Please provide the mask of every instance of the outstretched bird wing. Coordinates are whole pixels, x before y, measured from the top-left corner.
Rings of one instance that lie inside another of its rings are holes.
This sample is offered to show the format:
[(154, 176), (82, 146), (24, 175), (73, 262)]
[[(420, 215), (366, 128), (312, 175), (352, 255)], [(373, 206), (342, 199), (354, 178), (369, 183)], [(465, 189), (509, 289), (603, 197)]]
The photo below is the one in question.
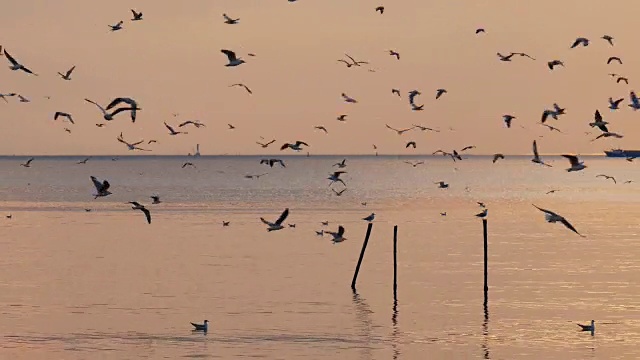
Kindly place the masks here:
[(275, 223), (276, 225), (280, 225), (288, 216), (289, 212), (289, 208), (286, 208), (280, 216), (276, 221)]
[(237, 60), (236, 54), (232, 51), (230, 50), (222, 49), (221, 52), (225, 54), (228, 58), (230, 62)]
[(585, 236), (581, 234), (564, 218), (562, 218), (561, 223), (566, 227), (575, 233), (581, 236), (581, 237), (585, 237)]
[(573, 155), (567, 155), (563, 154), (562, 156), (568, 159), (569, 160), (571, 165), (574, 166), (578, 165), (579, 163), (578, 157)]
[(151, 215), (149, 210), (143, 207), (140, 209), (145, 215), (146, 219), (149, 225), (151, 222)]

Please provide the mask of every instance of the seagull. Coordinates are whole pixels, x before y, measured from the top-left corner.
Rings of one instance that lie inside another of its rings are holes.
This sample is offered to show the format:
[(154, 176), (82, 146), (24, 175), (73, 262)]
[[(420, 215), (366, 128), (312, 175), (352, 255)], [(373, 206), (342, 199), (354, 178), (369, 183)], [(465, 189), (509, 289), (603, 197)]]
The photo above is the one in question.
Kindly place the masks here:
[(65, 74), (63, 74), (59, 72), (57, 73), (60, 75), (62, 79), (67, 80), (71, 80), (71, 75), (74, 70), (76, 67), (75, 65), (68, 70), (67, 70)]
[(633, 90), (630, 93), (630, 98), (631, 104), (627, 105), (633, 109), (635, 111), (639, 109), (640, 109), (640, 101)]
[(596, 140), (604, 137), (605, 138), (611, 137), (618, 138), (623, 138), (623, 135), (611, 132), (605, 132), (601, 134), (594, 139), (593, 138), (592, 142)]
[(137, 12), (133, 9), (130, 9), (133, 15), (133, 19), (132, 17), (131, 21), (136, 21), (143, 20), (143, 13), (141, 12)]
[(517, 117), (508, 114), (504, 114), (506, 115), (503, 115), (503, 120), (507, 128), (510, 128), (512, 120), (516, 118)]
[(393, 50), (389, 50), (389, 53), (391, 56), (395, 56), (398, 61), (400, 58), (400, 54), (397, 52)]
[(482, 208), (486, 208), (486, 204), (485, 204), (482, 202), (477, 202), (478, 205)]
[(69, 133), (71, 133), (71, 130), (65, 127), (64, 130)]
[(121, 103), (125, 103), (131, 106), (127, 108), (122, 108), (118, 109), (112, 113), (112, 117), (116, 114), (121, 111), (130, 110), (131, 112), (131, 119), (134, 123), (136, 119), (136, 111), (143, 109), (139, 108), (137, 103), (134, 99), (130, 98), (122, 97), (117, 97), (112, 102), (107, 105), (106, 110), (109, 110)]
[(421, 95), (421, 92), (417, 90), (413, 90), (411, 91), (410, 91), (408, 96), (409, 102), (413, 109), (414, 108), (421, 108), (421, 106), (417, 106), (414, 101), (414, 100), (417, 95)]
[[(85, 98), (84, 100), (97, 106), (102, 113), (103, 115), (104, 120), (109, 121), (113, 120), (113, 116), (118, 113), (125, 110), (129, 110), (129, 108), (116, 109), (113, 113), (110, 113), (105, 110), (102, 106), (95, 102), (89, 99)], [(104, 126), (104, 123), (100, 125)]]
[(269, 173), (265, 173), (261, 174), (251, 175), (246, 175), (243, 177), (250, 179), (259, 179), (259, 177), (263, 176), (268, 174)]
[(330, 225), (329, 224), (329, 221), (323, 221), (322, 220), (321, 225), (326, 226)]
[(228, 129), (231, 130), (235, 129), (235, 126), (231, 124), (226, 124), (228, 125)]
[(563, 62), (559, 60), (551, 60), (553, 61), (549, 61), (547, 64), (550, 70), (553, 70), (555, 66), (565, 66)]
[(324, 131), (326, 135), (328, 133), (327, 129), (323, 126), (314, 126), (314, 129), (316, 129)]
[(505, 158), (503, 154), (497, 153), (498, 154), (494, 154), (493, 158), (492, 163), (494, 163), (498, 161), (498, 159), (503, 159)]
[(170, 134), (170, 135), (187, 134), (189, 133), (185, 132), (176, 131), (169, 125), (165, 122), (164, 123), (165, 127), (169, 130)]
[(260, 162), (260, 164), (266, 164), (270, 166), (271, 167), (273, 167), (274, 164), (279, 163), (282, 167), (286, 167), (284, 163), (281, 159), (262, 159)]
[(124, 22), (122, 20), (117, 23), (118, 24), (112, 25), (108, 25), (110, 28), (112, 32), (117, 31), (122, 29), (122, 26)]
[(275, 222), (272, 223), (268, 221), (261, 217), (260, 219), (264, 224), (268, 225), (268, 227), (267, 231), (269, 232), (279, 230), (285, 228), (282, 224), (283, 222), (287, 217), (289, 213), (289, 208), (286, 208)]
[(581, 331), (589, 331), (593, 334), (595, 331), (595, 321), (593, 320), (592, 319), (590, 325), (577, 324), (581, 329)]
[(132, 209), (136, 210), (140, 210), (144, 213), (148, 224), (152, 223), (151, 222), (151, 215), (149, 210), (144, 207), (145, 206), (138, 203), (139, 202), (132, 201), (127, 203), (134, 205), (132, 207)]
[(545, 213), (545, 218), (547, 222), (551, 223), (560, 222), (566, 227), (569, 229), (582, 237), (586, 237), (585, 236), (581, 234), (563, 217), (553, 212), (539, 207), (534, 204), (531, 204), (539, 210)]
[(297, 227), (296, 226), (296, 224), (288, 224), (288, 227), (293, 228)]
[(552, 194), (560, 190), (553, 189), (545, 193), (548, 194)]
[(614, 38), (608, 35), (605, 35), (601, 37), (603, 39), (607, 41), (612, 46), (614, 45), (613, 40)]
[(358, 101), (353, 98), (350, 97), (344, 93), (341, 94), (345, 102), (350, 103), (357, 103)]
[(339, 192), (332, 188), (331, 190), (337, 195), (335, 196), (340, 196), (348, 189), (346, 188), (345, 188), (339, 191)]
[(335, 243), (333, 244), (338, 243), (348, 239), (344, 237), (345, 228), (341, 225), (340, 225), (337, 232), (325, 231), (324, 232), (329, 234), (333, 237), (332, 242)]
[(242, 58), (237, 58), (235, 52), (234, 52), (230, 50), (222, 49), (221, 52), (225, 54), (228, 58), (229, 63), (224, 66), (230, 67), (234, 67), (242, 64), (246, 62)]
[(497, 55), (498, 56), (500, 61), (509, 62), (510, 62), (513, 55), (515, 55), (515, 53), (511, 53), (508, 55), (502, 55), (502, 54), (498, 52)]
[(296, 141), (294, 144), (286, 143), (281, 146), (280, 150), (284, 150), (285, 149), (290, 148), (295, 151), (299, 151), (302, 150), (301, 145), (308, 146), (310, 146), (308, 144), (302, 141)]
[(479, 213), (474, 216), (481, 218), (485, 218), (486, 217), (488, 213), (488, 209), (484, 208), (486, 209), (484, 209)]
[(31, 163), (34, 159), (33, 157), (29, 159), (28, 159), (26, 163), (22, 164), (19, 164), (22, 166), (26, 168), (29, 168)]
[(557, 128), (547, 124), (541, 123), (540, 124), (542, 125), (548, 128), (549, 128), (550, 131), (556, 131), (558, 132), (563, 133), (562, 131)]
[(150, 150), (144, 149), (137, 146), (138, 145), (144, 142), (144, 140), (141, 140), (137, 142), (133, 143), (129, 143), (123, 139), (122, 133), (117, 137), (117, 141), (118, 141), (126, 145), (130, 151), (136, 150), (147, 151), (152, 151)]
[[(476, 148), (476, 146), (472, 145), (471, 146), (467, 146), (463, 148), (460, 150), (461, 152), (472, 149)], [(455, 153), (456, 153), (455, 149), (454, 152)], [(460, 160), (462, 160), (461, 157)]]
[(17, 94), (18, 97), (20, 102), (25, 103), (30, 102), (30, 100), (19, 94)]
[(346, 117), (349, 115), (343, 114), (339, 115), (336, 119), (336, 120), (340, 121), (344, 121), (342, 122), (346, 121)]
[(224, 227), (228, 227), (230, 225), (230, 221), (222, 221), (222, 226)]
[(625, 84), (629, 85), (628, 78), (621, 76), (617, 78), (616, 83), (620, 83), (621, 81), (625, 82)]
[(185, 168), (186, 166), (190, 166), (195, 168), (196, 167), (193, 163), (189, 162), (185, 162), (181, 167), (181, 168)]
[(406, 144), (405, 148), (409, 148), (411, 145), (415, 150), (416, 146), (416, 142), (414, 141), (410, 141)]
[(203, 124), (198, 120), (193, 121), (189, 120), (178, 125), (178, 127), (182, 127), (190, 124), (195, 126), (196, 128), (205, 127), (206, 127), (205, 124)]
[(375, 8), (375, 11), (379, 12), (381, 14), (385, 13), (384, 12), (384, 8), (385, 10), (384, 6), (379, 6)]
[(580, 45), (582, 45), (585, 47), (589, 45), (589, 40), (585, 38), (581, 37), (578, 37), (573, 43), (570, 48), (574, 48)]
[(346, 163), (346, 158), (344, 159), (340, 162), (334, 164), (331, 166), (338, 166), (339, 168), (343, 168), (347, 166)]
[(448, 184), (443, 181), (438, 181), (440, 182), (436, 182), (434, 183), (440, 185), (437, 187), (444, 189), (444, 188), (448, 188), (449, 186), (449, 184)]
[(409, 131), (413, 129), (413, 127), (411, 128), (401, 129), (401, 130), (390, 127), (388, 124), (385, 124), (387, 128), (397, 132), (398, 135), (402, 135), (404, 132)]
[(208, 320), (204, 320), (204, 323), (202, 324), (191, 323), (191, 325), (195, 327), (194, 331), (202, 331), (206, 333), (208, 330), (208, 325), (209, 321)]
[(618, 61), (619, 64), (622, 64), (622, 62), (620, 58), (615, 56), (612, 56), (608, 58), (607, 63), (608, 64), (609, 64), (613, 61)]
[(584, 162), (579, 161), (578, 157), (573, 155), (569, 155), (563, 154), (562, 156), (566, 158), (570, 161), (571, 167), (565, 170), (569, 172), (575, 171), (579, 171), (584, 169), (588, 166), (584, 165)]
[(364, 61), (356, 61), (354, 58), (347, 54), (344, 55), (346, 56), (352, 61), (351, 65), (354, 66), (361, 66), (361, 64), (369, 64), (368, 62)]
[(615, 178), (616, 177), (606, 175), (604, 174), (598, 174), (600, 175), (596, 175), (596, 177), (603, 177), (603, 178), (612, 180), (615, 183), (613, 184), (617, 184), (617, 182)]
[(392, 94), (395, 94), (399, 97), (401, 97), (400, 90), (398, 89), (392, 89)]
[(515, 55), (520, 55), (522, 57), (527, 57), (533, 60), (537, 60), (536, 59), (529, 55), (525, 53), (519, 52), (520, 53), (516, 52), (512, 54)]
[(38, 76), (29, 69), (24, 66), (18, 62), (4, 49), (4, 54), (5, 56), (11, 64), (11, 66), (9, 66), (10, 69), (15, 71), (20, 70), (21, 70), (27, 73), (32, 74)]
[(531, 161), (535, 163), (551, 167), (551, 165), (544, 163), (540, 157), (538, 153), (537, 144), (535, 139), (533, 142), (533, 152), (534, 156), (532, 160)]
[(440, 98), (443, 94), (447, 93), (447, 90), (442, 88), (441, 89), (437, 89), (436, 92), (436, 100)]
[(361, 219), (364, 220), (368, 222), (372, 222), (373, 221), (375, 217), (375, 213), (371, 213), (370, 215), (364, 218)]
[(160, 196), (158, 195), (153, 195), (149, 197), (152, 199), (152, 204), (159, 204), (163, 201), (160, 200)]
[(18, 95), (14, 93), (10, 93), (8, 94), (0, 94), (0, 99), (1, 97), (4, 101), (8, 103), (8, 99), (7, 101), (6, 97), (10, 97)]
[(78, 164), (86, 164), (87, 162), (90, 158), (91, 157), (88, 157), (83, 160), (75, 163)]
[(59, 116), (60, 117), (65, 117), (73, 124), (75, 124), (73, 120), (71, 115), (65, 112), (56, 111), (54, 115), (54, 120), (57, 120)]
[(346, 173), (345, 171), (336, 171), (334, 172), (329, 174), (329, 176), (327, 179), (331, 180), (330, 185), (336, 182), (339, 182), (346, 186), (346, 185), (343, 180), (339, 178), (341, 174)]
[(623, 183), (624, 184), (629, 184), (633, 182), (633, 180), (628, 180)]
[(316, 235), (319, 236), (323, 236), (324, 234), (324, 230), (319, 230), (321, 231), (315, 231)]
[(152, 140), (154, 139), (150, 140), (146, 143), (148, 144), (155, 143), (157, 143), (157, 140)]
[(227, 24), (237, 24), (240, 19), (233, 19), (228, 16), (226, 15), (228, 14), (223, 14), (223, 18), (226, 20), (224, 22)]
[(624, 99), (625, 98), (621, 98), (614, 101), (612, 97), (609, 97), (609, 109), (613, 110), (611, 111), (617, 110), (619, 109), (619, 105)]
[(110, 188), (110, 184), (106, 179), (102, 182), (101, 182), (94, 176), (90, 176), (91, 179), (96, 189), (96, 193), (94, 194), (93, 195), (95, 200), (99, 197), (104, 197), (109, 195), (113, 193), (107, 190)]
[(252, 94), (252, 92), (250, 88), (249, 88), (245, 85), (241, 83), (235, 83), (237, 84), (233, 84), (228, 87), (232, 87), (237, 86), (242, 87), (250, 94)]
[(412, 165), (412, 167), (417, 167), (419, 165), (424, 164), (424, 161), (421, 161), (413, 163), (409, 161), (403, 161), (406, 163), (410, 165)]
[(263, 148), (267, 148), (268, 146), (276, 141), (275, 139), (272, 140), (266, 143), (257, 142), (255, 142)]
[(604, 132), (608, 132), (608, 128), (605, 126), (609, 123), (608, 122), (604, 121), (601, 115), (598, 110), (596, 110), (594, 116), (594, 122), (588, 124), (592, 127), (596, 127), (597, 126), (600, 130)]
[(427, 131), (426, 130), (437, 132), (441, 132), (438, 130), (423, 126), (414, 124), (411, 125), (415, 128), (421, 129), (419, 130), (423, 131)]
[(485, 29), (483, 28), (479, 28), (475, 30), (475, 34), (486, 33)]

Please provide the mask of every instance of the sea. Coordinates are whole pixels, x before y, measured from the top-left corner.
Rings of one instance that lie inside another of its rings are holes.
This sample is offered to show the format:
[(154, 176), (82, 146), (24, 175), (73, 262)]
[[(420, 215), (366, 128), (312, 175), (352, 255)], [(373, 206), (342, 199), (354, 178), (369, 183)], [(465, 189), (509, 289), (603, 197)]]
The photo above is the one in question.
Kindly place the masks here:
[[(552, 167), (533, 164), (528, 156), (507, 156), (493, 164), (491, 156), (467, 156), (460, 162), (445, 156), (313, 156), (280, 156), (287, 167), (263, 165), (259, 156), (96, 156), (79, 165), (84, 156), (36, 157), (28, 167), (21, 166), (29, 157), (0, 157), (0, 359), (356, 359), (640, 359), (640, 167), (622, 158), (583, 156), (587, 169), (568, 173), (569, 161), (559, 156), (542, 156)], [(534, 204), (564, 216), (584, 237), (575, 234), (560, 223), (548, 223)], [(480, 201), (487, 207), (487, 295), (485, 303), (483, 220), (475, 216), (481, 211)], [(368, 227), (364, 217), (376, 213), (354, 290), (351, 286)], [(290, 210), (285, 229), (269, 232), (259, 218), (274, 222), (286, 207)], [(91, 176), (109, 180), (111, 195), (95, 199)], [(324, 231), (335, 231), (343, 225), (347, 240), (334, 244)], [(130, 201), (137, 201), (151, 211), (152, 222), (148, 225), (142, 212), (131, 208)], [(397, 225), (397, 292), (394, 297), (394, 229)], [(190, 322), (200, 323), (209, 319), (209, 332), (193, 332)], [(596, 332), (581, 332), (577, 323), (587, 324), (594, 319)], [(334, 171), (341, 171), (345, 185), (326, 179)], [(152, 204), (151, 195), (159, 195), (162, 203)], [(346, 158), (346, 168), (335, 166)], [(450, 185), (440, 189), (439, 180)]]

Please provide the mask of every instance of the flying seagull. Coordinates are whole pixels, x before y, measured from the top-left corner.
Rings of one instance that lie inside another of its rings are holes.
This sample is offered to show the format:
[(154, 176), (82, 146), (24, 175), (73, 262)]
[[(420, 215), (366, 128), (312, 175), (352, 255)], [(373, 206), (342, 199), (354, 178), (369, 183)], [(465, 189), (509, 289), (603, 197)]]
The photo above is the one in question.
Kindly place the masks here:
[(584, 46), (585, 47), (589, 45), (589, 40), (583, 37), (578, 37), (573, 43), (570, 48), (574, 48), (580, 45)]
[(189, 120), (188, 121), (182, 122), (182, 123), (178, 125), (178, 127), (182, 127), (188, 125), (192, 125), (196, 127), (196, 128), (205, 127), (206, 127), (205, 124), (202, 123), (198, 120), (193, 121)]
[(339, 168), (343, 168), (347, 166), (346, 163), (346, 158), (344, 159), (340, 162), (334, 164), (331, 166), (338, 166)]
[(272, 167), (277, 163), (281, 165), (281, 167), (286, 167), (284, 163), (281, 159), (275, 159), (271, 158), (273, 159), (262, 159), (260, 162), (260, 164), (265, 164), (270, 166), (271, 167)]
[(151, 222), (151, 215), (149, 210), (144, 207), (145, 206), (138, 203), (139, 202), (132, 201), (127, 203), (132, 204), (132, 209), (136, 210), (140, 210), (144, 213), (148, 224), (152, 223)]
[(337, 232), (325, 231), (323, 232), (329, 234), (333, 237), (332, 240), (333, 244), (338, 243), (348, 239), (344, 237), (345, 228), (341, 225), (340, 225)]
[(631, 91), (630, 94), (630, 98), (631, 104), (628, 104), (628, 106), (632, 108), (635, 111), (639, 109), (640, 109), (640, 101), (638, 97), (636, 95), (634, 91)]
[(392, 89), (392, 94), (396, 94), (399, 97), (401, 97), (400, 90), (398, 89)]
[(328, 133), (327, 129), (323, 126), (314, 126), (314, 129), (316, 129), (324, 131), (326, 135)]
[(619, 104), (625, 99), (623, 98), (622, 98), (615, 100), (614, 101), (612, 97), (609, 97), (609, 109), (611, 109), (613, 111), (619, 109)]
[(405, 148), (409, 148), (411, 145), (415, 150), (416, 146), (416, 142), (414, 141), (410, 141), (406, 144)]
[(417, 167), (419, 165), (424, 164), (424, 161), (415, 162), (415, 163), (408, 161), (403, 161), (406, 163), (410, 165), (412, 165), (412, 167)]
[(21, 64), (17, 61), (4, 49), (4, 54), (5, 56), (11, 64), (9, 68), (14, 71), (21, 70), (27, 73), (32, 74), (37, 76), (38, 75), (32, 72), (32, 71)]
[[(113, 120), (113, 117), (120, 112), (128, 110), (135, 111), (133, 108), (121, 108), (117, 109), (112, 113), (110, 113), (99, 104), (89, 99), (85, 98), (84, 100), (97, 106), (100, 111), (102, 112), (104, 120), (109, 121)], [(100, 124), (99, 128), (100, 127), (105, 125), (104, 124)]]
[(607, 63), (608, 64), (609, 64), (613, 61), (617, 61), (620, 64), (622, 64), (622, 62), (620, 58), (616, 56), (612, 56), (608, 58)]
[(280, 150), (284, 150), (288, 148), (290, 148), (295, 151), (299, 151), (302, 150), (301, 145), (308, 146), (310, 146), (308, 144), (302, 141), (296, 141), (294, 144), (286, 143), (281, 146)]
[(517, 117), (508, 114), (504, 114), (506, 115), (503, 115), (503, 120), (506, 127), (510, 129), (512, 120), (516, 118)]
[(152, 199), (152, 204), (159, 204), (163, 201), (160, 200), (160, 196), (158, 195), (153, 195), (149, 197)]
[(601, 115), (598, 110), (596, 110), (594, 116), (594, 122), (588, 124), (592, 127), (596, 127), (597, 126), (600, 130), (604, 132), (608, 132), (608, 128), (605, 126), (609, 123), (605, 121), (604, 121)]
[(336, 171), (334, 172), (329, 174), (329, 176), (327, 179), (331, 180), (330, 185), (336, 182), (339, 182), (346, 186), (346, 185), (343, 180), (339, 178), (341, 174), (346, 173), (346, 171)]
[(552, 223), (560, 222), (566, 227), (569, 229), (582, 237), (586, 237), (585, 236), (581, 234), (563, 217), (553, 212), (539, 207), (534, 204), (531, 204), (539, 210), (545, 213), (545, 218), (547, 222)]
[(571, 167), (566, 169), (566, 171), (570, 172), (575, 171), (579, 171), (584, 169), (588, 166), (584, 165), (584, 162), (579, 161), (578, 157), (574, 155), (569, 155), (563, 154), (562, 156), (568, 159), (570, 163)]
[(228, 87), (232, 87), (237, 86), (242, 87), (250, 94), (252, 94), (252, 90), (245, 85), (241, 83), (235, 83), (237, 84), (233, 84)]
[(19, 94), (15, 94), (17, 95), (20, 102), (25, 103), (30, 102), (30, 100)]
[(475, 30), (475, 34), (486, 33), (485, 29), (483, 28), (479, 28)]
[(448, 184), (443, 181), (437, 181), (439, 182), (435, 182), (436, 185), (437, 183), (439, 188), (443, 188), (444, 189), (449, 187), (449, 184)]
[(143, 19), (143, 13), (141, 12), (137, 12), (133, 9), (130, 9), (132, 13), (133, 17), (131, 20), (132, 21), (138, 21)]
[(227, 24), (237, 24), (240, 19), (239, 18), (235, 19), (230, 18), (226, 13), (222, 15), (225, 20), (224, 22)]
[(500, 61), (506, 62), (510, 62), (512, 57), (513, 57), (514, 53), (510, 53), (509, 55), (503, 55), (499, 52), (498, 51), (497, 56), (498, 56)]
[(189, 133), (185, 132), (176, 131), (169, 125), (165, 122), (164, 123), (165, 127), (169, 130), (170, 134), (170, 135), (187, 134)]
[(90, 157), (85, 158), (84, 160), (76, 162), (76, 164), (86, 164), (89, 159), (90, 161)]
[(256, 142), (258, 144), (263, 148), (267, 148), (268, 146), (276, 141), (275, 139), (272, 140), (266, 143)]
[(440, 132), (441, 131), (431, 128), (420, 125), (412, 124), (413, 127), (416, 128), (420, 129), (421, 131), (425, 131), (427, 130), (436, 132)]
[[(357, 61), (351, 56), (347, 54), (344, 55), (346, 56), (352, 61), (351, 66), (361, 66), (361, 64), (369, 64), (368, 62), (364, 61)], [(348, 67), (350, 67), (349, 65)]]
[(496, 163), (498, 160), (499, 159), (503, 159), (505, 158), (503, 154), (497, 153), (499, 154), (494, 154), (493, 158), (492, 163)]
[(535, 163), (551, 167), (551, 165), (544, 163), (540, 157), (538, 153), (537, 144), (535, 139), (533, 142), (533, 152), (534, 156), (532, 160), (531, 161)]
[(208, 330), (208, 325), (209, 321), (208, 320), (204, 320), (204, 323), (202, 324), (191, 323), (192, 326), (194, 326), (194, 331), (202, 331), (206, 333)]
[(384, 8), (385, 10), (384, 6), (379, 6), (375, 8), (375, 11), (379, 12), (381, 14), (385, 13), (384, 12)]
[(442, 88), (441, 89), (437, 89), (436, 94), (436, 100), (440, 98), (443, 94), (447, 93), (447, 90)]
[(603, 39), (607, 41), (612, 46), (614, 45), (613, 40), (614, 38), (608, 35), (605, 35), (601, 37)]
[(345, 102), (350, 103), (356, 103), (359, 102), (355, 99), (350, 97), (344, 93), (341, 94), (341, 95)]
[(185, 168), (186, 166), (190, 166), (195, 168), (196, 167), (193, 163), (189, 162), (185, 162), (181, 167), (181, 168)]
[(263, 223), (267, 225), (268, 227), (267, 231), (269, 232), (279, 230), (285, 228), (282, 224), (287, 217), (289, 213), (289, 208), (286, 208), (282, 213), (278, 219), (274, 222), (273, 223), (266, 220), (262, 217), (260, 217), (260, 219)]
[(116, 114), (121, 111), (130, 110), (131, 112), (131, 119), (134, 123), (136, 119), (136, 110), (143, 110), (138, 107), (138, 103), (134, 99), (125, 97), (118, 97), (113, 100), (107, 105), (106, 110), (110, 110), (119, 104), (122, 103), (128, 104), (130, 107), (118, 109), (112, 113), (112, 117)]
[(54, 115), (54, 120), (56, 120), (60, 117), (65, 117), (73, 124), (75, 124), (73, 120), (71, 115), (65, 112), (56, 111)]
[(118, 24), (112, 25), (108, 25), (110, 28), (112, 32), (117, 31), (122, 29), (122, 26), (124, 22), (122, 20), (117, 23)]
[(384, 125), (389, 129), (393, 130), (394, 132), (395, 130), (398, 135), (402, 135), (404, 132), (409, 131), (413, 129), (413, 126), (412, 128), (400, 129), (401, 130), (388, 126), (390, 125), (386, 124)]
[(95, 200), (99, 197), (104, 197), (109, 195), (113, 193), (107, 190), (110, 188), (110, 184), (106, 179), (102, 182), (101, 182), (94, 176), (90, 176), (91, 179), (96, 189), (96, 193), (94, 194), (93, 195)]
[(344, 122), (345, 120), (346, 122), (346, 118), (348, 115), (346, 114), (343, 114), (339, 115), (336, 119), (336, 120)]
[(389, 50), (389, 54), (392, 56), (395, 56), (397, 60), (400, 60), (400, 54), (397, 52), (393, 50)]
[(71, 80), (71, 75), (74, 70), (76, 67), (75, 65), (68, 70), (67, 70), (65, 74), (63, 74), (60, 72), (58, 72), (62, 79), (67, 80)]
[(224, 66), (230, 67), (234, 67), (242, 64), (246, 62), (243, 59), (236, 57), (236, 53), (230, 50), (222, 49), (221, 52), (225, 54), (228, 58), (229, 63)]
[(565, 66), (563, 62), (559, 60), (551, 60), (553, 61), (549, 61), (547, 64), (550, 70), (554, 70), (554, 67), (557, 66)]
[(629, 83), (628, 78), (621, 76), (619, 76), (616, 81), (616, 83), (624, 82), (624, 83), (628, 85)]
[(596, 177), (603, 177), (603, 178), (612, 180), (615, 183), (613, 184), (617, 184), (617, 182), (615, 178), (616, 177), (606, 175), (604, 174), (598, 174), (600, 175), (596, 175)]
[(121, 132), (120, 134), (117, 138), (117, 142), (118, 141), (126, 145), (127, 145), (128, 149), (132, 151), (135, 150), (148, 151), (152, 151), (150, 150), (144, 149), (137, 146), (138, 145), (144, 142), (144, 140), (141, 140), (137, 142), (133, 143), (129, 143), (123, 139), (123, 135)]
[(26, 163), (20, 164), (22, 166), (26, 168), (29, 168), (31, 163), (34, 159), (33, 157), (29, 159), (28, 159)]
[(346, 188), (345, 188), (339, 191), (336, 191), (336, 190), (332, 188), (331, 190), (334, 192), (336, 196), (340, 196), (348, 189)]

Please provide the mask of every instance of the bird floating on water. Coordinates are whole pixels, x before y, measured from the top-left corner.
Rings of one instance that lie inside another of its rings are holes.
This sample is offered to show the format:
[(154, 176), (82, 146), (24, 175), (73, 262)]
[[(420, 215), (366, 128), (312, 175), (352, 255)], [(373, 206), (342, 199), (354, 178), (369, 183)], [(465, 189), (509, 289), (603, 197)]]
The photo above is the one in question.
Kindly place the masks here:
[(581, 329), (579, 330), (583, 331), (587, 331), (591, 332), (591, 335), (593, 335), (595, 331), (595, 321), (593, 320), (592, 319), (590, 325), (585, 325), (577, 323), (577, 324)]
[(208, 330), (208, 325), (209, 321), (205, 319), (203, 324), (190, 323), (194, 327), (194, 331), (202, 331), (206, 333)]

